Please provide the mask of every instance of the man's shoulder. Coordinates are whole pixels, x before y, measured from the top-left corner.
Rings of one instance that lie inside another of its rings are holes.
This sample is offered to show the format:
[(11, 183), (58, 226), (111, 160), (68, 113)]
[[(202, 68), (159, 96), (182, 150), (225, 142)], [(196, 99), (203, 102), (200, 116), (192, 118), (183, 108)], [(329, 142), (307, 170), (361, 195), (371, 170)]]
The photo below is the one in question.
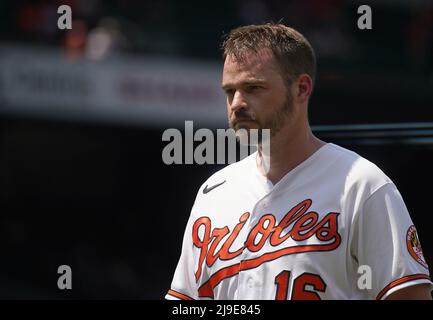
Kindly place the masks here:
[(392, 181), (384, 172), (380, 167), (371, 161), (357, 153), (353, 151), (337, 145), (331, 144), (336, 155), (338, 155), (335, 167), (339, 169), (344, 177), (347, 189), (352, 188), (358, 189), (365, 188), (371, 193), (385, 184), (392, 183)]

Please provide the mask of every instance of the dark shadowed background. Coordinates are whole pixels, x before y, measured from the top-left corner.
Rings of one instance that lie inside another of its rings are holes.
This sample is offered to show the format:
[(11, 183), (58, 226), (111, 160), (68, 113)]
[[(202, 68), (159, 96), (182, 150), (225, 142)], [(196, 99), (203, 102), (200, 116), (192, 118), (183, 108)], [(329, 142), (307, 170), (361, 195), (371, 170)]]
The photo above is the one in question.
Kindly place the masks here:
[[(147, 1), (118, 0), (26, 1), (0, 2), (0, 298), (15, 299), (77, 298), (162, 299), (169, 288), (181, 248), (183, 231), (198, 188), (211, 173), (219, 169), (220, 165), (165, 165), (160, 157), (166, 143), (161, 138), (165, 129), (173, 127), (183, 132), (184, 120), (194, 120), (194, 128), (226, 128), (224, 97), (219, 86), (222, 65), (219, 48), (222, 35), (233, 28), (244, 24), (281, 21), (305, 34), (315, 48), (318, 62), (318, 73), (315, 91), (310, 106), (310, 121), (316, 134), (323, 139), (353, 150), (377, 164), (397, 184), (418, 230), (428, 264), (433, 265), (433, 218), (430, 200), (433, 188), (433, 1), (361, 1), (326, 0), (180, 1), (169, 0)], [(72, 291), (57, 289), (57, 267), (65, 264), (72, 267)], [(373, 12), (373, 30), (359, 30), (357, 7), (369, 3)], [(72, 6), (73, 30), (59, 30), (57, 8), (63, 4)]]

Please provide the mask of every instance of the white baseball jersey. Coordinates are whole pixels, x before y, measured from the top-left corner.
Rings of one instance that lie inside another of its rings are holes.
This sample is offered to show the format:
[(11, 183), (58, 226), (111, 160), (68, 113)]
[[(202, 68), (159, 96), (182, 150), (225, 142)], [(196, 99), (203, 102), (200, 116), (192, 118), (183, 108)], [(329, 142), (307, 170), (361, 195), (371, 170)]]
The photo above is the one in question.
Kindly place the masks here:
[(256, 165), (256, 153), (215, 173), (201, 186), (192, 209), (183, 240), (183, 248), (170, 289), (165, 299), (383, 299), (396, 290), (419, 283), (428, 283), (433, 288), (417, 234), (403, 200), (395, 185), (377, 166), (355, 153), (332, 143), (327, 143), (288, 173), (275, 186), (260, 173)]

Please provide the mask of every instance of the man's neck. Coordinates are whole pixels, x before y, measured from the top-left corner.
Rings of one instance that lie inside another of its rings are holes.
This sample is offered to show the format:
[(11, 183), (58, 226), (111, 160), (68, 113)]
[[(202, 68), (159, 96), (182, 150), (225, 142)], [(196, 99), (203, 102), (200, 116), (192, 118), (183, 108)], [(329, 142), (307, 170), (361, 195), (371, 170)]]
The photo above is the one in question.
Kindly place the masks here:
[(313, 135), (309, 126), (305, 126), (302, 130), (293, 130), (297, 134), (287, 139), (288, 135), (283, 132), (279, 132), (276, 136), (271, 139), (270, 156), (263, 152), (266, 148), (259, 147), (258, 150), (257, 165), (260, 172), (275, 185), (283, 177), (289, 172), (308, 158), (326, 143)]

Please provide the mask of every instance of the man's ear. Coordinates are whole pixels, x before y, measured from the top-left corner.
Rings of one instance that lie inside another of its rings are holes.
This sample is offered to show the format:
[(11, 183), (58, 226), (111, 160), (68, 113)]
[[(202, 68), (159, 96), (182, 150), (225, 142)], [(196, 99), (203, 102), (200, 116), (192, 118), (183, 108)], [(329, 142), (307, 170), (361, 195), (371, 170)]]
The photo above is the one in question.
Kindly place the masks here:
[(313, 87), (313, 81), (311, 77), (307, 74), (301, 74), (293, 83), (294, 87), (293, 98), (299, 103), (303, 103), (307, 101), (310, 97), (312, 93)]

